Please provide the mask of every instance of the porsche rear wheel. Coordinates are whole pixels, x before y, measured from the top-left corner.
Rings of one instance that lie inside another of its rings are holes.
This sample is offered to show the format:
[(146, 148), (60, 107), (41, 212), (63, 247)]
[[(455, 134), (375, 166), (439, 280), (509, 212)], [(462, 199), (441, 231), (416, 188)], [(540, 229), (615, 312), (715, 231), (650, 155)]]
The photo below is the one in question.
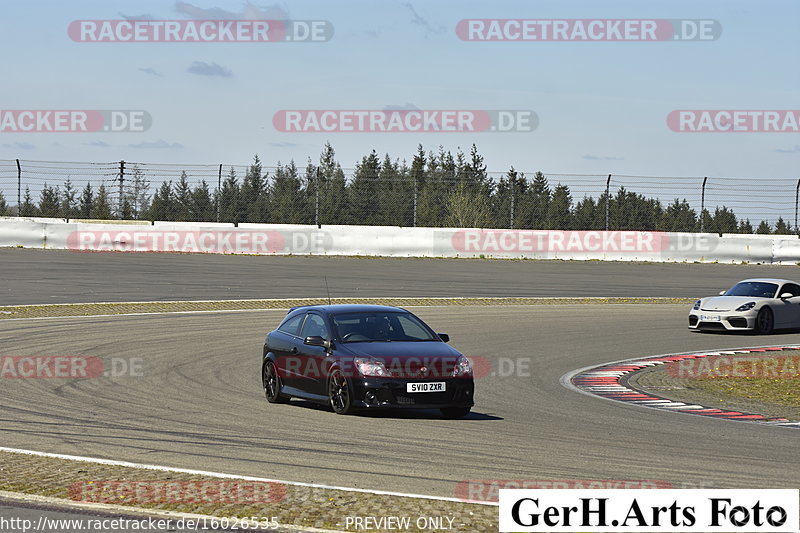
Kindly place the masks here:
[(774, 316), (772, 310), (768, 307), (764, 307), (759, 312), (756, 318), (755, 325), (755, 332), (758, 334), (771, 334), (774, 328)]

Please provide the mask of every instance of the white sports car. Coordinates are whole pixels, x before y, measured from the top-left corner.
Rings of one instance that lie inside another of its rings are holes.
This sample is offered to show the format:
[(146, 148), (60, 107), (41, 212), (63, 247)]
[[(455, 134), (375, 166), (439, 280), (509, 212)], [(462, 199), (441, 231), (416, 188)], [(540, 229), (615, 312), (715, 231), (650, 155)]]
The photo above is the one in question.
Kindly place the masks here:
[(728, 290), (720, 292), (720, 296), (705, 298), (696, 301), (689, 314), (689, 329), (703, 330), (742, 331), (750, 330), (760, 334), (769, 334), (775, 329), (800, 328), (800, 284), (791, 280), (763, 278), (743, 280)]

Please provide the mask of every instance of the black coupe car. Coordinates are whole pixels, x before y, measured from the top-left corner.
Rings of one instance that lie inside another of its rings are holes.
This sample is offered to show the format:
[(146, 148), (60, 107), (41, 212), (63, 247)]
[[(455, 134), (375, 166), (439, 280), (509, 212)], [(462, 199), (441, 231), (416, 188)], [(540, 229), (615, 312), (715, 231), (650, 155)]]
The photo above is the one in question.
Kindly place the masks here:
[(267, 334), (264, 344), (262, 366), (262, 381), (267, 400), (272, 403), (284, 403), (295, 397), (329, 405), (337, 414), (347, 414), (358, 409), (404, 408), (439, 409), (445, 418), (460, 418), (467, 415), (473, 405), (474, 384), (471, 364), (468, 358), (446, 344), (450, 340), (448, 335), (435, 332), (417, 316), (402, 308), (372, 305), (317, 305), (292, 308), (276, 330)]

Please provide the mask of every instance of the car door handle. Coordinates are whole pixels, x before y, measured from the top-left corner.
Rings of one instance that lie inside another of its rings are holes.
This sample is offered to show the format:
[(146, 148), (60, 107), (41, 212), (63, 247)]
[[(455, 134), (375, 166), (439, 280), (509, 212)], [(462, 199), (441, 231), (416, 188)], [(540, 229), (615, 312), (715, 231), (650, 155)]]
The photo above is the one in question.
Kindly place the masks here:
[(298, 351), (297, 347), (292, 347), (291, 352), (293, 354), (297, 354), (298, 352)]

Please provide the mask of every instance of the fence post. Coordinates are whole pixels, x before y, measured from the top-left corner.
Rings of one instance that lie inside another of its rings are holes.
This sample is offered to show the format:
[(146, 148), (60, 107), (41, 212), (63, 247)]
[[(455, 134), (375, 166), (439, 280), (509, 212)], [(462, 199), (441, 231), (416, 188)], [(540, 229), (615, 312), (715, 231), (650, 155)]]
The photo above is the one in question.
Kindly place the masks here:
[(412, 227), (417, 227), (417, 176), (415, 172), (413, 175), (413, 206), (412, 223)]
[(218, 171), (218, 186), (217, 191), (216, 214), (216, 220), (219, 224), (220, 220), (221, 193), (222, 172), (222, 168), (224, 166), (220, 163)]
[(510, 180), (511, 190), (511, 194), (510, 217), (510, 229), (514, 229), (515, 193), (516, 183), (516, 179), (512, 177)]
[(606, 186), (605, 191), (605, 197), (606, 201), (605, 206), (605, 231), (609, 231), (609, 217), (610, 195), (610, 183), (612, 176), (610, 173), (607, 178)]
[(321, 172), (319, 167), (317, 167), (316, 172), (315, 202), (315, 223), (319, 230), (321, 227), (319, 217), (319, 206), (320, 184), (320, 176)]
[(119, 169), (119, 192), (118, 207), (119, 217), (122, 218), (123, 214), (124, 185), (124, 180), (125, 164), (124, 160), (121, 159)]
[(18, 186), (18, 199), (17, 216), (21, 216), (21, 169), (20, 160), (16, 159), (17, 170)]
[(800, 180), (799, 178), (796, 187), (795, 206), (795, 210), (794, 225), (795, 233), (798, 233), (798, 200), (800, 197)]
[(706, 183), (708, 178), (704, 177), (702, 184), (701, 193), (701, 200), (700, 223), (700, 233), (704, 233), (704, 214), (705, 210), (704, 205), (705, 193)]

